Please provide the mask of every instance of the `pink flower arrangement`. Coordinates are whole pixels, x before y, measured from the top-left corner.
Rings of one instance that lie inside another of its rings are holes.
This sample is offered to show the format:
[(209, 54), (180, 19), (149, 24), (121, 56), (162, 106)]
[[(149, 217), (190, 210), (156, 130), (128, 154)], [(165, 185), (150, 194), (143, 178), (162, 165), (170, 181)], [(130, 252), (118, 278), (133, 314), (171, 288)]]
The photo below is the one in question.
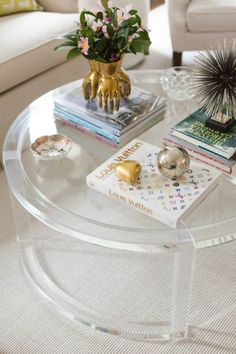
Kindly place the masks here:
[(75, 33), (70, 33), (64, 36), (67, 41), (56, 47), (56, 49), (63, 48), (70, 49), (68, 53), (68, 58), (71, 58), (80, 54), (91, 60), (95, 60), (103, 62), (111, 62), (119, 60), (124, 53), (131, 53), (135, 54), (140, 52), (148, 56), (151, 42), (149, 36), (148, 31), (143, 25), (137, 10), (133, 9), (131, 5), (127, 5), (123, 8), (112, 7), (112, 1), (102, 0), (98, 2), (96, 8), (91, 11), (87, 11), (85, 10), (81, 12), (78, 27)]
[(78, 44), (78, 48), (80, 48), (82, 53), (85, 55), (88, 55), (88, 51), (90, 47), (89, 45), (89, 41), (87, 37), (81, 37), (79, 42)]

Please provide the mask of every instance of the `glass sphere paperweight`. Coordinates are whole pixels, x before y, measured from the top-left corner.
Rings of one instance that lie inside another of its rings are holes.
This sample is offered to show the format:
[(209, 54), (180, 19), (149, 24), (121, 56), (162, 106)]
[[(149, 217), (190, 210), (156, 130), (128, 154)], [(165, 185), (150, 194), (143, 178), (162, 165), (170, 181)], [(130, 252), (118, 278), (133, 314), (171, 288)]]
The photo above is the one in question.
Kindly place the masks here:
[(162, 87), (166, 94), (166, 95), (172, 99), (180, 101), (185, 101), (192, 98), (193, 96), (193, 92), (191, 88), (191, 69), (190, 67), (180, 66), (175, 66), (177, 67), (172, 67), (164, 71), (161, 80)]

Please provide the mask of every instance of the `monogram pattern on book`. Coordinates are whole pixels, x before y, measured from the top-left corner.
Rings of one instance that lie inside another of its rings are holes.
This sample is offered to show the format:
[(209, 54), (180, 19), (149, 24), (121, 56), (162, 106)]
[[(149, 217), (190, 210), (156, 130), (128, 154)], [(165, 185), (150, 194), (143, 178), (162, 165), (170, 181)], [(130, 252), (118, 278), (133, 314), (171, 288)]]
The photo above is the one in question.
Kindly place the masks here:
[(174, 181), (162, 176), (158, 170), (156, 160), (159, 153), (154, 151), (145, 155), (141, 162), (142, 168), (142, 173), (135, 186), (130, 186), (120, 180), (118, 182), (120, 189), (124, 192), (128, 192), (134, 195), (138, 194), (144, 202), (154, 201), (159, 200), (163, 209), (169, 212), (176, 212), (183, 211), (207, 186), (214, 177), (210, 170), (205, 166), (201, 168), (196, 175), (191, 168), (180, 178)]

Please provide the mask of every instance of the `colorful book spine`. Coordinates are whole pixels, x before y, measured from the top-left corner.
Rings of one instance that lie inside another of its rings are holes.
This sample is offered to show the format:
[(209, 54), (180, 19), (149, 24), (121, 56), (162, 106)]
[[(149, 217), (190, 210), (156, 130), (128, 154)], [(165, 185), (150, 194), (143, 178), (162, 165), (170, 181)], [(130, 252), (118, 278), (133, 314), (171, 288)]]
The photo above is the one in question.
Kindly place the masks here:
[(186, 134), (174, 130), (171, 132), (171, 136), (172, 135), (183, 140), (185, 140), (190, 143), (206, 150), (209, 151), (213, 152), (218, 155), (224, 157), (228, 159), (234, 154), (234, 151), (231, 151), (230, 154), (228, 152), (221, 150), (218, 149), (203, 142), (186, 135)]
[(66, 121), (67, 120), (75, 124), (76, 125), (80, 126), (85, 129), (90, 131), (93, 133), (98, 134), (105, 137), (106, 138), (111, 140), (118, 144), (120, 143), (120, 138), (113, 134), (112, 134), (104, 129), (99, 127), (84, 120), (74, 116), (69, 113), (67, 113), (63, 112), (56, 107), (55, 107), (54, 111), (56, 115), (57, 116), (65, 120)]
[(69, 114), (77, 118), (95, 126), (106, 132), (119, 138), (129, 131), (148, 119), (152, 116), (157, 116), (165, 107), (166, 99), (134, 86), (132, 86), (131, 94), (128, 99), (121, 98), (121, 103), (119, 112), (115, 111), (113, 113), (109, 112), (105, 112), (98, 107), (97, 100), (87, 101), (84, 98), (82, 88), (78, 87), (68, 92), (64, 90), (57, 90), (54, 99), (55, 108), (59, 110), (65, 114)]
[(163, 138), (165, 145), (169, 145), (178, 146), (183, 148), (186, 149), (190, 156), (197, 160), (205, 163), (210, 166), (214, 167), (225, 173), (230, 174), (232, 173), (234, 165), (235, 165), (236, 161), (230, 160), (228, 160), (210, 152), (205, 151), (186, 142), (179, 139), (178, 140), (174, 138), (167, 138), (165, 137)]
[(101, 119), (97, 119), (97, 118), (92, 116), (89, 112), (86, 115), (82, 110), (76, 109), (78, 110), (73, 110), (73, 108), (66, 106), (60, 105), (59, 103), (55, 103), (55, 110), (64, 114), (67, 115), (67, 114), (74, 117), (74, 119), (80, 119), (98, 127), (99, 128), (106, 131), (110, 134), (115, 136), (120, 137), (122, 133), (121, 129), (115, 128), (113, 125), (109, 124), (109, 123), (108, 119), (105, 123), (105, 121)]
[(101, 129), (81, 119), (76, 118), (68, 113), (62, 112), (55, 106), (54, 110), (56, 118), (60, 119), (62, 121), (67, 124), (96, 138), (114, 147), (118, 147), (119, 146), (127, 143), (145, 131), (150, 128), (164, 118), (164, 108), (161, 109), (158, 114), (148, 116), (145, 120), (143, 120), (138, 124), (135, 127), (131, 128), (119, 137), (113, 135), (103, 129)]
[(107, 138), (96, 133), (92, 132), (85, 128), (71, 121), (63, 119), (62, 117), (57, 116), (57, 120), (58, 118), (63, 124), (71, 127), (76, 129), (81, 132), (86, 134), (91, 137), (96, 139), (113, 147), (117, 148), (120, 145), (115, 142)]

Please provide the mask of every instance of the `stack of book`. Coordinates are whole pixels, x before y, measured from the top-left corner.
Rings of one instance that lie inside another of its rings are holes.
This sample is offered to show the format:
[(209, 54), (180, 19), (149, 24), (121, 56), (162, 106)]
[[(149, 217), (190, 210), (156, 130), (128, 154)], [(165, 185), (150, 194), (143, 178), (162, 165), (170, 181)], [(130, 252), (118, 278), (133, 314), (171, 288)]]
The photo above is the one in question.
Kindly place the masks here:
[(54, 101), (54, 110), (56, 118), (61, 120), (64, 123), (78, 129), (83, 132), (115, 147), (126, 143), (164, 118), (164, 111), (166, 100), (147, 91), (132, 86), (132, 91), (129, 99), (122, 99), (119, 112), (110, 113), (98, 108), (97, 100), (87, 101), (83, 98), (82, 88), (78, 88), (62, 94), (56, 94)]
[(188, 151), (189, 155), (198, 160), (200, 160), (207, 164), (215, 167), (226, 173), (230, 174), (232, 173), (236, 163), (236, 124), (226, 132), (221, 132), (205, 126), (206, 117), (203, 111), (198, 110), (174, 126), (171, 131), (170, 135), (164, 138), (165, 143), (168, 145), (176, 145), (184, 148)]

